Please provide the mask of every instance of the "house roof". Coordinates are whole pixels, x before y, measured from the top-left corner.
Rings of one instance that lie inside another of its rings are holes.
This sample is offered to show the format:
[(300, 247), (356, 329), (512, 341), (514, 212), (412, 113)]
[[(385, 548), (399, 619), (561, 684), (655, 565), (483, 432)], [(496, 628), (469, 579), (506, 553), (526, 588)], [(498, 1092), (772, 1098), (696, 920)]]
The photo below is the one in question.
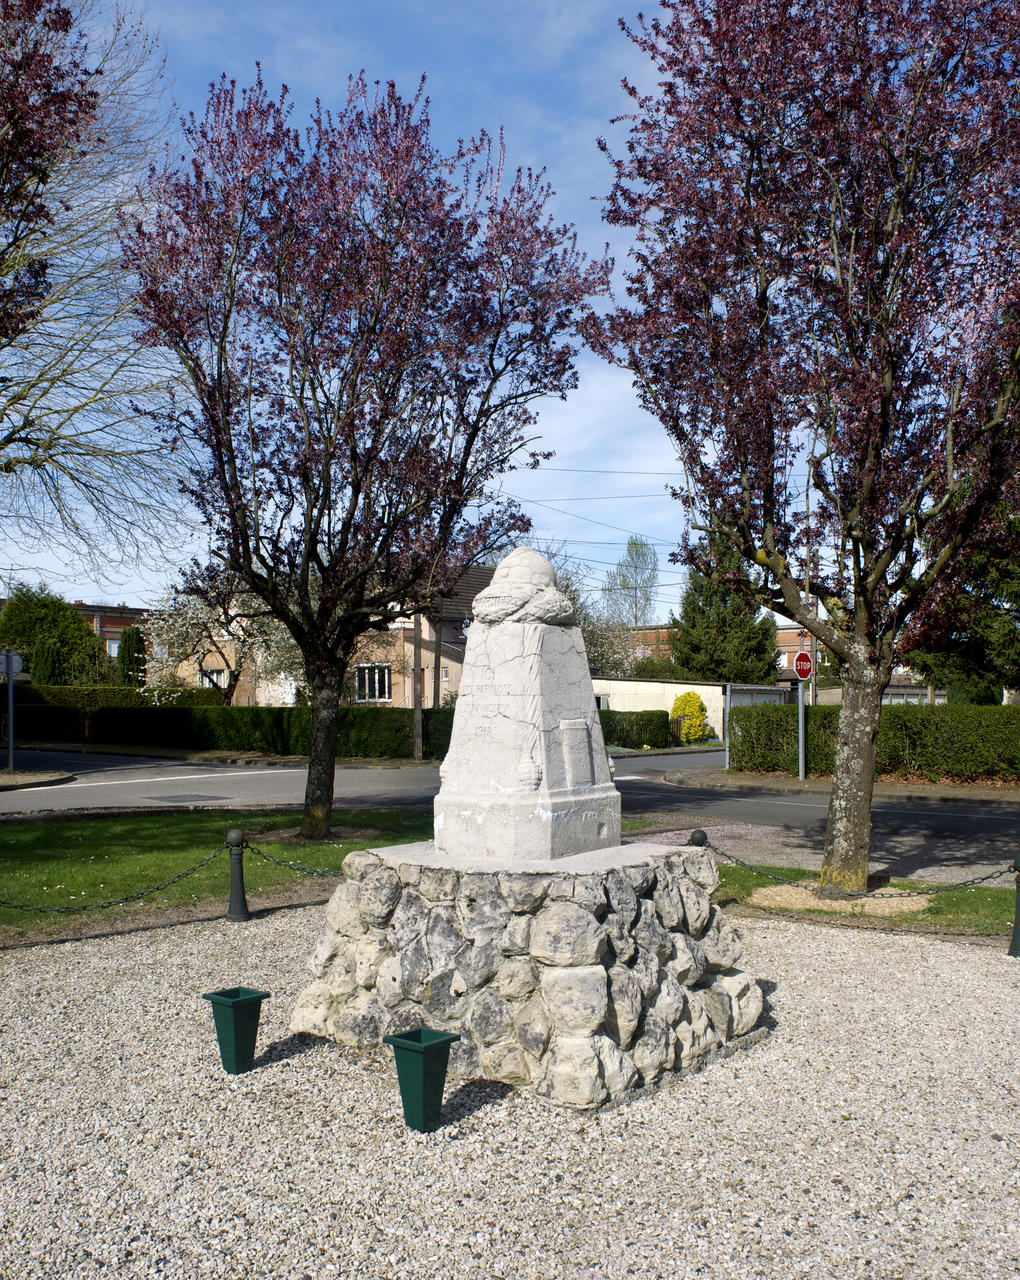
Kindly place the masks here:
[(429, 610), (427, 616), (453, 620), (462, 620), (471, 617), (471, 606), (474, 599), (479, 593), (490, 585), (496, 568), (490, 565), (477, 565), (468, 567), (461, 576), (451, 594), (437, 602), (439, 607)]

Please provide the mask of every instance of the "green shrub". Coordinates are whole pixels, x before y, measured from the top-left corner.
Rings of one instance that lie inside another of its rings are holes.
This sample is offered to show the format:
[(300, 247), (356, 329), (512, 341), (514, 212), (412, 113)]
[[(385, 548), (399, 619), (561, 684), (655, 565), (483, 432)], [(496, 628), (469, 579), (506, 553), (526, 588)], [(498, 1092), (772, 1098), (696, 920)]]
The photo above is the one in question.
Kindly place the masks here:
[[(24, 698), (16, 715), (16, 730), (20, 740), (130, 746), (157, 751), (162, 749), (254, 751), (272, 754), (308, 755), (310, 734), (309, 707), (225, 707), (221, 705), (148, 706), (137, 690), (117, 688), (101, 691), (115, 695), (102, 701), (85, 696), (99, 691), (72, 689), (80, 698), (62, 706), (59, 698), (43, 699), (38, 688)], [(337, 756), (360, 758), (410, 758), (413, 754), (413, 713), (410, 709), (370, 706), (340, 707), (336, 743)], [(426, 709), (423, 716), (423, 745), (426, 758), (440, 758), (448, 748), (453, 716), (453, 708)], [(216, 690), (194, 690), (204, 696)]]
[(116, 684), (123, 687), (141, 687), (145, 683), (146, 653), (144, 637), (140, 628), (136, 626), (129, 626), (122, 631), (119, 641), (115, 667), (116, 673)]
[(655, 711), (624, 712), (600, 709), (599, 714), (605, 743), (624, 748), (639, 749), (646, 747), (661, 749), (669, 746), (669, 715), (665, 710)]
[(65, 665), (61, 646), (57, 640), (44, 636), (35, 643), (32, 662), (32, 680), (43, 684), (54, 683), (63, 683), (65, 679)]
[(141, 689), (114, 685), (83, 686), (77, 685), (46, 685), (33, 682), (32, 684), (15, 684), (16, 701), (27, 706), (42, 704), (77, 708), (86, 712), (106, 707), (151, 707), (156, 705), (191, 706), (222, 706), (222, 698), (219, 690), (212, 688), (181, 688), (168, 690), (150, 686)]
[[(985, 778), (1020, 781), (1020, 707), (961, 705), (957, 706), (883, 706), (876, 746), (876, 776), (917, 776), (967, 781)], [(797, 772), (797, 707), (791, 706), (733, 707), (730, 714), (730, 768), (755, 772)], [(830, 774), (833, 770), (839, 707), (805, 707), (806, 770), (813, 774)]]
[(426, 758), (442, 760), (448, 752), (452, 730), (455, 707), (452, 703), (436, 708), (426, 708), (423, 713), (423, 751)]

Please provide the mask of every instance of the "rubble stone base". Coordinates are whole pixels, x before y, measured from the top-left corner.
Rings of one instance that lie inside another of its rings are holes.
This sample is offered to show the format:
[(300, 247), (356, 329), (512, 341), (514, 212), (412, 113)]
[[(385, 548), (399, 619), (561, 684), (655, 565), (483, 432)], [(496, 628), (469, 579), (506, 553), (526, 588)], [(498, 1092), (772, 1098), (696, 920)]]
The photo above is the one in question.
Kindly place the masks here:
[(487, 868), (437, 857), (432, 843), (351, 853), (326, 911), (327, 923), (309, 963), (316, 980), (299, 995), (290, 1030), (326, 1036), (357, 1049), (379, 1045), (382, 1036), (422, 1024), (462, 1034), (451, 1052), (450, 1074), (482, 1077), (528, 1088), (560, 1105), (589, 1109), (646, 1087), (668, 1070), (688, 1070), (752, 1030), (762, 1011), (762, 994), (755, 981), (736, 967), (743, 951), (738, 933), (709, 898), (719, 879), (708, 847), (671, 848), (637, 843), (532, 865), (518, 862)]

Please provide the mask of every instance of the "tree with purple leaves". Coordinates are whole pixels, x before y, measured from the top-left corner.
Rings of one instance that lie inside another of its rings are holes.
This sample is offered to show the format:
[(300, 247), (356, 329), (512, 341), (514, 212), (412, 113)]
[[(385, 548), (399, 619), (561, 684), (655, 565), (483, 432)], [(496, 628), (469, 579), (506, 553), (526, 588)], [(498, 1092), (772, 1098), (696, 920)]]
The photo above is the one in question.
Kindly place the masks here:
[(54, 167), (83, 142), (99, 101), (91, 72), (85, 67), (85, 41), (74, 32), (71, 9), (52, 0), (0, 0), (0, 249), (0, 343), (6, 344), (29, 324), (46, 292), (48, 261), (33, 250), (40, 229), (53, 223), (54, 215), (47, 187)]
[[(346, 103), (335, 116), (317, 107), (305, 131), (292, 127), (286, 89), (273, 101), (259, 80), (240, 94), (225, 78), (213, 88), (204, 119), (183, 121), (188, 157), (154, 175), (140, 217), (123, 228), (124, 259), (140, 280), (137, 302), (143, 342), (173, 353), (184, 375), (186, 396), (160, 416), (168, 441), (184, 440), (196, 457), (187, 491), (211, 531), (212, 558), (283, 623), (301, 651), (311, 702), (311, 747), (302, 833), (317, 838), (330, 830), (338, 695), (357, 640), (448, 592), (466, 566), (529, 525), (517, 507), (493, 493), (500, 474), (538, 458), (527, 452), (535, 399), (564, 393), (575, 383), (573, 342), (591, 295), (605, 291), (609, 264), (585, 260), (570, 230), (551, 220), (543, 175), (504, 176), (502, 148), (484, 135), (445, 157), (432, 146), (423, 90), (406, 102), (391, 85), (370, 91), (362, 77), (351, 81)], [(202, 572), (196, 570), (190, 589), (201, 592)]]
[[(627, 85), (634, 103), (627, 149), (616, 160), (607, 221), (636, 229), (628, 296), (594, 336), (604, 354), (633, 372), (638, 396), (671, 434), (688, 477), (682, 500), (694, 529), (735, 548), (751, 567), (754, 601), (799, 623), (839, 658), (844, 689), (821, 882), (830, 892), (861, 891), (867, 885), (875, 743), (881, 696), (899, 652), (942, 624), (968, 558), (978, 549), (1010, 554), (998, 534), (1017, 503), (1020, 250), (1020, 18), (1015, 6), (993, 0), (858, 0), (667, 0), (659, 17), (624, 30), (657, 67), (659, 89), (646, 95)], [(699, 545), (686, 542), (681, 555), (701, 569)]]
[(131, 294), (117, 239), (118, 215), (149, 166), (165, 122), (157, 48), (142, 26), (112, 0), (0, 0), (0, 522), (6, 545), (62, 550), (68, 561), (87, 562), (91, 574), (106, 575), (112, 563), (147, 550), (167, 525), (168, 494), (174, 496), (173, 460), (135, 408), (164, 375), (142, 356), (132, 331)]

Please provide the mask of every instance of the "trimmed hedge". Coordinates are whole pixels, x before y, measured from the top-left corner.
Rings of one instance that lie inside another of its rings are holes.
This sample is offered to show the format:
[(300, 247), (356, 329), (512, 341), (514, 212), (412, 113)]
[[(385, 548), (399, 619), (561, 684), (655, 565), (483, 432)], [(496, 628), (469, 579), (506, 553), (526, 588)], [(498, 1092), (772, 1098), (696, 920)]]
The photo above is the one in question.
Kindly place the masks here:
[(669, 714), (666, 710), (630, 712), (600, 710), (599, 715), (605, 743), (624, 748), (640, 749), (646, 746), (654, 748), (666, 748), (670, 747)]
[[(119, 744), (159, 750), (163, 748), (252, 751), (286, 755), (308, 755), (310, 731), (309, 707), (141, 706), (132, 704), (99, 706), (93, 709), (28, 701), (16, 713), (15, 727), (20, 740), (93, 744)], [(413, 754), (413, 712), (409, 709), (374, 706), (339, 707), (336, 756), (367, 758), (411, 758)], [(453, 716), (452, 707), (423, 711), (423, 746), (426, 757), (440, 758), (448, 748)], [(132, 690), (119, 688), (115, 693), (132, 694)]]
[[(137, 687), (107, 685), (79, 686), (15, 683), (15, 700), (18, 705), (50, 705), (89, 711), (112, 707), (129, 707), (150, 708), (154, 706), (152, 691)], [(185, 707), (198, 706), (222, 706), (222, 693), (213, 687), (161, 690), (159, 695), (163, 706)]]
[[(1020, 707), (953, 705), (945, 706), (892, 706), (882, 707), (876, 749), (876, 776), (919, 776), (934, 780), (945, 778), (966, 782), (984, 778), (1020, 781)], [(730, 768), (756, 772), (780, 771), (798, 773), (797, 712), (796, 706), (733, 707), (730, 714)], [(805, 707), (805, 761), (808, 774), (832, 774), (839, 707)]]

